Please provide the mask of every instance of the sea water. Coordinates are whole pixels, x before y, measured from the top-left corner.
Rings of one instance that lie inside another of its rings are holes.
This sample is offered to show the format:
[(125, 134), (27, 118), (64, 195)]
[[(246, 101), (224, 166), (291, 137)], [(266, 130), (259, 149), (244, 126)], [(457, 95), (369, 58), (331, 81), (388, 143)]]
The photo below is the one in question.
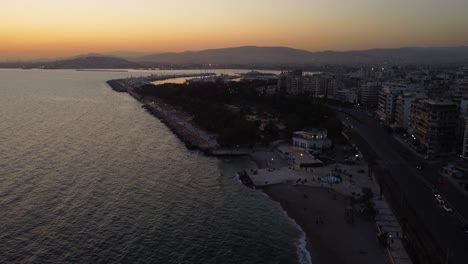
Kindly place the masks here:
[(144, 110), (129, 94), (113, 92), (104, 81), (109, 79), (145, 75), (159, 72), (87, 72), (68, 70), (36, 70), (4, 69), (0, 73), (0, 263), (310, 263), (310, 257), (305, 249), (304, 233), (284, 214), (279, 205), (261, 193), (244, 187), (236, 179), (236, 171), (254, 166), (250, 161), (242, 159), (218, 159), (190, 151), (160, 122)]

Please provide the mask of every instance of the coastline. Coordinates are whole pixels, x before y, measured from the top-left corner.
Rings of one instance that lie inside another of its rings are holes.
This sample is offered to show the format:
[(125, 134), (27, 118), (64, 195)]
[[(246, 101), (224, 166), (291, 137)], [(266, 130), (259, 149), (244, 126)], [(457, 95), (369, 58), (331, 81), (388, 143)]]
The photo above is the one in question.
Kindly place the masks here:
[(387, 260), (383, 249), (380, 245), (375, 235), (375, 231), (370, 222), (355, 216), (355, 222), (352, 224), (347, 223), (345, 217), (345, 211), (348, 204), (347, 197), (333, 190), (325, 188), (308, 186), (284, 184), (277, 184), (263, 187), (263, 192), (267, 195), (274, 201), (278, 202), (289, 217), (298, 224), (306, 236), (306, 248), (310, 253), (313, 264), (354, 263), (372, 264), (379, 263), (386, 263)]
[(139, 102), (143, 104), (142, 107), (146, 109), (151, 114), (163, 123), (183, 142), (188, 149), (193, 150), (198, 150), (207, 155), (214, 155), (214, 151), (217, 147), (216, 136), (205, 131), (192, 122), (187, 114), (172, 107), (157, 99), (150, 100), (141, 96), (132, 90), (133, 88), (124, 83), (123, 80), (110, 80), (106, 82), (114, 91), (121, 92), (126, 92)]
[(219, 146), (216, 139), (217, 135), (206, 131), (191, 120), (191, 118), (188, 114), (173, 107), (156, 98), (151, 99), (143, 97), (133, 91), (133, 88), (126, 84), (120, 79), (106, 81), (113, 91), (127, 93), (140, 103), (142, 103), (142, 107), (168, 127), (185, 145), (188, 149), (201, 151), (203, 153), (208, 156), (224, 157), (227, 156), (235, 157), (244, 156), (250, 156), (257, 150), (264, 150), (264, 148), (223, 148)]
[[(297, 186), (289, 184), (281, 183), (262, 187), (263, 192), (272, 200), (279, 203), (288, 217), (295, 222), (305, 235), (305, 247), (309, 256), (314, 264), (343, 263), (386, 263), (386, 259), (370, 222), (355, 217), (355, 223), (351, 224), (346, 223), (345, 212), (347, 205), (347, 197), (330, 189), (310, 186)], [(258, 155), (254, 149), (220, 149), (214, 139), (216, 135), (211, 135), (190, 121), (186, 114), (157, 99), (143, 98), (121, 80), (111, 80), (107, 82), (112, 89), (119, 92), (126, 92), (140, 102), (147, 111), (163, 123), (184, 143), (187, 148), (199, 150), (206, 155), (217, 156), (249, 156), (255, 163), (257, 168), (268, 167), (262, 154)], [(302, 237), (298, 244), (298, 258), (302, 258), (300, 252), (304, 245), (300, 245)], [(280, 158), (275, 158), (275, 164), (279, 162)], [(319, 219), (325, 223), (316, 223)], [(258, 151), (270, 151), (263, 149)]]

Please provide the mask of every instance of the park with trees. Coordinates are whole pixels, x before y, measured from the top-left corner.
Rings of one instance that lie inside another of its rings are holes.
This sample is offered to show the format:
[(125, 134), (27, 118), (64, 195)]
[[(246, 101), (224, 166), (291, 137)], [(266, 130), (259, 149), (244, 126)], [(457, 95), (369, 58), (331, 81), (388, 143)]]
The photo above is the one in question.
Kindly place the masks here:
[[(148, 84), (134, 89), (142, 97), (157, 98), (191, 115), (195, 123), (207, 130), (218, 135), (218, 143), (224, 146), (265, 144), (277, 139), (290, 138), (293, 132), (309, 128), (322, 128), (327, 129), (330, 137), (339, 136), (342, 128), (341, 123), (337, 118), (333, 109), (328, 107), (324, 99), (301, 96), (292, 96), (279, 92), (272, 94), (265, 93), (261, 88), (276, 86), (276, 80), (243, 80), (236, 82), (190, 82), (183, 84), (174, 84), (170, 83), (158, 85)], [(257, 120), (249, 120), (248, 116), (256, 116)], [(235, 111), (226, 106), (235, 106)], [(259, 120), (269, 120), (264, 124)]]

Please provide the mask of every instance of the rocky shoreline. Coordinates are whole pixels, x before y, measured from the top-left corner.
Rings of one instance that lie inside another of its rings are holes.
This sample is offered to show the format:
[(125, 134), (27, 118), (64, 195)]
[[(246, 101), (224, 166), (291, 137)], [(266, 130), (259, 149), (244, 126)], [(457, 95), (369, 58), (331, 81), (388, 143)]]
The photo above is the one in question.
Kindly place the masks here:
[(199, 127), (195, 123), (191, 121), (189, 116), (185, 113), (174, 108), (157, 99), (150, 100), (141, 96), (134, 91), (132, 87), (128, 85), (122, 80), (110, 80), (106, 82), (114, 91), (127, 93), (143, 104), (142, 107), (146, 109), (151, 114), (157, 118), (169, 128), (185, 145), (189, 150), (198, 150), (209, 156), (244, 156), (249, 155), (253, 151), (250, 149), (239, 148), (235, 149), (220, 148), (216, 141), (217, 135), (212, 134)]

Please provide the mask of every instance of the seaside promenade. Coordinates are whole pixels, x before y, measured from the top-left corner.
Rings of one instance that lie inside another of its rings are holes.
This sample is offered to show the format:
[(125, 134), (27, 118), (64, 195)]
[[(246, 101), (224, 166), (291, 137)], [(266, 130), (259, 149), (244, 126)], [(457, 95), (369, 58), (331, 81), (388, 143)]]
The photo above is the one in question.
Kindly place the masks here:
[[(350, 197), (359, 198), (363, 188), (370, 188), (374, 194), (380, 193), (378, 186), (372, 177), (368, 175), (367, 165), (361, 158), (356, 165), (350, 165), (338, 163), (321, 167), (307, 168), (300, 168), (301, 161), (318, 162), (310, 154), (302, 153), (289, 149), (289, 143), (280, 143), (274, 144), (269, 148), (259, 148), (249, 149), (245, 148), (225, 149), (220, 149), (216, 139), (216, 135), (211, 134), (196, 125), (190, 115), (171, 106), (156, 98), (144, 98), (137, 94), (132, 87), (120, 79), (107, 82), (114, 90), (128, 93), (141, 103), (146, 110), (155, 116), (169, 128), (190, 148), (198, 149), (212, 155), (239, 155), (250, 156), (256, 163), (258, 167), (250, 176), (256, 186), (262, 187), (265, 193), (269, 195), (273, 200), (278, 201), (291, 217), (300, 225), (307, 235), (308, 249), (312, 254), (314, 259), (319, 259), (319, 263), (395, 263), (402, 264), (411, 263), (404, 249), (400, 240), (401, 229), (383, 197), (374, 195), (372, 201), (379, 212), (372, 225), (366, 220), (361, 217), (355, 217), (351, 226), (346, 218), (348, 210)], [(390, 246), (384, 248), (376, 237), (381, 235), (387, 231), (392, 237)], [(334, 184), (320, 181), (320, 178), (332, 174), (341, 176), (342, 182)]]
[[(402, 230), (385, 197), (381, 195), (379, 186), (372, 174), (369, 174), (367, 163), (361, 159), (352, 165), (345, 164), (338, 162), (321, 167), (307, 168), (300, 168), (299, 164), (292, 161), (300, 158), (305, 159), (306, 154), (291, 148), (287, 155), (282, 154), (287, 145), (283, 144), (283, 151), (264, 151), (251, 153), (259, 168), (249, 175), (257, 187), (261, 187), (273, 199), (281, 203), (285, 209), (301, 226), (310, 238), (311, 245), (310, 249), (313, 253), (321, 255), (323, 252), (314, 252), (316, 247), (326, 251), (330, 249), (323, 249), (324, 245), (315, 245), (314, 237), (317, 233), (316, 226), (309, 223), (316, 221), (316, 215), (308, 216), (311, 210), (320, 215), (327, 215), (327, 219), (335, 218), (333, 225), (340, 226), (346, 225), (348, 229), (356, 229), (354, 225), (347, 224), (345, 220), (346, 210), (349, 205), (349, 200), (351, 196), (357, 200), (362, 194), (363, 187), (372, 190), (373, 196), (371, 200), (378, 213), (373, 221), (367, 222), (369, 220), (356, 220), (371, 223), (372, 235), (371, 237), (365, 225), (358, 224), (360, 231), (368, 235), (367, 239), (360, 237), (358, 242), (356, 233), (345, 231), (341, 234), (334, 234), (341, 237), (335, 237), (329, 241), (325, 240), (320, 242), (331, 247), (334, 239), (349, 240), (349, 243), (340, 243), (343, 247), (353, 247), (359, 245), (364, 248), (385, 252), (387, 263), (398, 264), (405, 264), (412, 263), (404, 247), (402, 240)], [(378, 258), (378, 254), (370, 253), (372, 257), (365, 258), (360, 254), (360, 250), (356, 248), (352, 249), (346, 248), (340, 253), (350, 255), (350, 259), (341, 263), (383, 263), (375, 262)], [(328, 175), (337, 175), (343, 180), (338, 183), (326, 183), (319, 179)], [(313, 199), (318, 199), (325, 204), (336, 202), (336, 199), (344, 199), (342, 205), (335, 207), (331, 206), (315, 205)], [(377, 237), (388, 234), (388, 246), (376, 245)], [(328, 229), (324, 229), (322, 235), (335, 233)], [(297, 192), (301, 192), (305, 198), (297, 200)], [(290, 203), (299, 203), (300, 206), (295, 206)], [(318, 190), (325, 190), (325, 194)], [(317, 192), (323, 194), (318, 196)]]

